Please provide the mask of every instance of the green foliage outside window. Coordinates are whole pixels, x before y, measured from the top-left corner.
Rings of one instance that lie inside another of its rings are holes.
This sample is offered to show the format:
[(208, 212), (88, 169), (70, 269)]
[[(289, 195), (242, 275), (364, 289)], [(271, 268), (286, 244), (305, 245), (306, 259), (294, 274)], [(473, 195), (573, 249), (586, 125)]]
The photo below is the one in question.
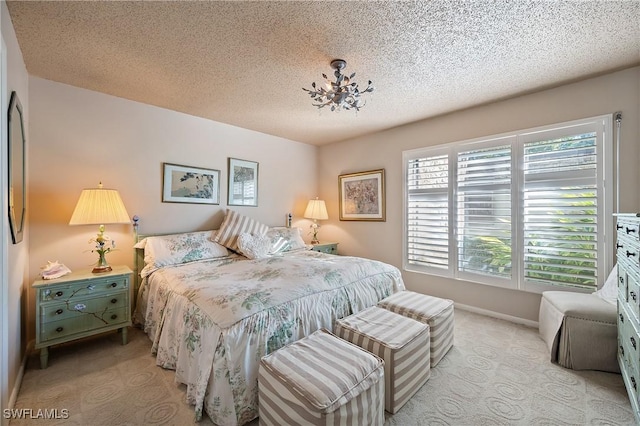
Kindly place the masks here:
[[(597, 258), (595, 249), (596, 239), (596, 213), (595, 192), (575, 194), (563, 194), (563, 199), (577, 198), (576, 200), (567, 204), (570, 208), (566, 210), (554, 210), (549, 212), (549, 220), (555, 224), (544, 231), (547, 236), (555, 231), (554, 242), (545, 241), (545, 235), (533, 232), (525, 236), (529, 241), (525, 248), (525, 275), (527, 279), (584, 287), (595, 287), (597, 283), (595, 268)], [(511, 238), (507, 237), (498, 237), (494, 236), (465, 237), (463, 246), (464, 250), (460, 257), (465, 260), (463, 270), (471, 270), (490, 275), (510, 277), (512, 262)], [(575, 215), (585, 216), (576, 220)], [(572, 208), (583, 207), (578, 211)]]

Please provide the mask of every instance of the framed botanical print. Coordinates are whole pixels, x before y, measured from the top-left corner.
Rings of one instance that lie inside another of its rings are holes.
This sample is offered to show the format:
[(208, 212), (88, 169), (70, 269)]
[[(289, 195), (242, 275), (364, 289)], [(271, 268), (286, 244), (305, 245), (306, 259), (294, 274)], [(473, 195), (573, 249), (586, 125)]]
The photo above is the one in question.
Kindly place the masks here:
[(163, 183), (162, 202), (169, 202), (207, 204), (220, 204), (220, 171), (218, 170), (201, 168), (167, 163), (163, 163)]
[(385, 186), (385, 173), (384, 169), (375, 170), (348, 174), (339, 175), (339, 198), (340, 220), (347, 221), (351, 220), (356, 221), (386, 221)]
[(258, 206), (258, 163), (256, 162), (233, 158), (229, 158), (228, 165), (228, 205), (233, 206)]

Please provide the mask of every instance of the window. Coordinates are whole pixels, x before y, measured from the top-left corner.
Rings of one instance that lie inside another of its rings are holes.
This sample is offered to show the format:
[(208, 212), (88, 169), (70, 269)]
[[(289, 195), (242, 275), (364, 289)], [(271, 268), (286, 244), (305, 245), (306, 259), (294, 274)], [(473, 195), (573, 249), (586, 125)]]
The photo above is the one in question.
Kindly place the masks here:
[(611, 116), (599, 117), (492, 137), (403, 152), (406, 181), (405, 196), (405, 269), (494, 285), (537, 292), (560, 286), (590, 291), (603, 281), (612, 265), (613, 252), (605, 237), (613, 227)]
[(412, 159), (408, 166), (407, 189), (410, 195), (410, 213), (407, 218), (408, 230), (407, 238), (409, 247), (408, 256), (408, 261), (413, 265), (443, 269), (448, 269), (449, 261), (449, 247), (448, 243), (449, 235), (449, 172), (447, 155), (435, 155), (430, 157)]

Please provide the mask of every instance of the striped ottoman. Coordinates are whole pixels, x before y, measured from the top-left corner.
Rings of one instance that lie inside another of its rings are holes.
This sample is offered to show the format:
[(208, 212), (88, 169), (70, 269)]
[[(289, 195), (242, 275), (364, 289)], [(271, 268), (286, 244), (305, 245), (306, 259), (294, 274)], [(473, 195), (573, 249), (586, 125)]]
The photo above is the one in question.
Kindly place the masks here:
[(358, 313), (336, 321), (335, 331), (337, 336), (356, 344), (380, 357), (384, 360), (385, 396), (385, 409), (391, 413), (396, 413), (417, 391), (430, 378), (430, 357), (429, 326), (414, 320), (374, 306)]
[(435, 367), (453, 345), (454, 335), (454, 308), (453, 301), (446, 299), (439, 298), (405, 290), (394, 294), (380, 301), (377, 306), (422, 322), (429, 325), (430, 329), (431, 349), (431, 368)]
[(384, 413), (384, 367), (381, 359), (357, 346), (338, 338), (325, 329), (321, 329), (262, 358), (260, 362), (258, 379), (259, 393), (259, 421), (260, 425), (373, 425), (383, 425), (385, 420)]

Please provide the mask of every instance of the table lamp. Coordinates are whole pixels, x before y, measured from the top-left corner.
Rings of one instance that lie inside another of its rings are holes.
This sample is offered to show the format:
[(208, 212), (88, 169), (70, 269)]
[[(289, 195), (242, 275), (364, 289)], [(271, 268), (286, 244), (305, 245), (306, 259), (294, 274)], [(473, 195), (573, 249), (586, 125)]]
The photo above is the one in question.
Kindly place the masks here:
[(317, 197), (313, 200), (310, 200), (308, 204), (304, 214), (304, 218), (313, 219), (314, 223), (311, 225), (313, 236), (311, 244), (319, 244), (318, 236), (317, 235), (319, 226), (317, 220), (328, 220), (328, 215), (325, 203), (323, 200), (319, 200)]
[(104, 233), (104, 224), (130, 223), (131, 221), (120, 196), (117, 190), (104, 188), (101, 182), (97, 188), (84, 189), (81, 194), (74, 211), (70, 220), (69, 225), (99, 225), (99, 231), (96, 238), (90, 241), (96, 243), (96, 249), (91, 251), (96, 251), (99, 255), (99, 259), (96, 266), (92, 270), (93, 273), (107, 272), (113, 270), (106, 261), (105, 254), (111, 251), (114, 246), (112, 241), (111, 246), (107, 247), (107, 242), (111, 240)]

